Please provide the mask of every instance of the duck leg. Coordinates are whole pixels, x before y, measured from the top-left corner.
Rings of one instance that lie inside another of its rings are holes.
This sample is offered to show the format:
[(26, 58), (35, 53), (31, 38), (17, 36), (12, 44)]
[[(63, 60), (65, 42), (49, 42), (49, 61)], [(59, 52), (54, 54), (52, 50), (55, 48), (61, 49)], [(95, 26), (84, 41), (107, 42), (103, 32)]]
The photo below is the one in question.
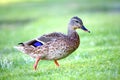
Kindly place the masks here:
[(54, 63), (57, 64), (55, 65), (59, 67), (59, 62), (58, 64), (57, 60), (54, 60)]
[(33, 65), (35, 71), (37, 68), (38, 63), (40, 60), (40, 58), (38, 57), (35, 62), (34, 67)]

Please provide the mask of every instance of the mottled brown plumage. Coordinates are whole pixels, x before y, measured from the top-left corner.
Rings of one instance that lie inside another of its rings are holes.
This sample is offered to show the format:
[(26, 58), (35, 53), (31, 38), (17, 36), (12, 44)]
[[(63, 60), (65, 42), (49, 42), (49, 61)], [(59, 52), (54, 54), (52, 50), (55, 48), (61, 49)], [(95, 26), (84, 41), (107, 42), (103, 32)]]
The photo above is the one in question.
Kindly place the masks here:
[(24, 53), (28, 54), (29, 55), (34, 58), (36, 58), (36, 61), (34, 65), (34, 69), (38, 68), (37, 67), (37, 65), (40, 59), (43, 60), (54, 60), (55, 63), (58, 67), (59, 65), (57, 61), (58, 60), (66, 57), (76, 50), (78, 47), (80, 43), (80, 41), (78, 33), (77, 34), (76, 29), (80, 29), (80, 28), (84, 30), (84, 31), (91, 32), (87, 30), (83, 25), (83, 23), (81, 19), (77, 17), (73, 17), (73, 19), (72, 17), (68, 25), (68, 33), (67, 35), (60, 33), (55, 32), (48, 34), (42, 36), (32, 40), (25, 42), (21, 43), (17, 46), (14, 48), (16, 48)]

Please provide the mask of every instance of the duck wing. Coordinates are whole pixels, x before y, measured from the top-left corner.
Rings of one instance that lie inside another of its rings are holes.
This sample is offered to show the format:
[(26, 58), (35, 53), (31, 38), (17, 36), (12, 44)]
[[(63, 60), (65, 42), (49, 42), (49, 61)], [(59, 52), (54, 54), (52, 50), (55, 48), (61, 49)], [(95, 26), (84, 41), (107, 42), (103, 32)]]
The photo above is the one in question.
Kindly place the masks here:
[(39, 40), (43, 42), (48, 42), (59, 38), (63, 38), (67, 36), (61, 33), (54, 32), (54, 33), (47, 34), (37, 38)]
[(41, 46), (46, 43), (57, 39), (59, 38), (63, 38), (67, 36), (61, 33), (53, 32), (55, 33), (46, 34), (35, 39), (21, 43), (18, 43), (21, 45), (26, 46), (24, 45), (30, 46), (31, 45), (35, 47)]

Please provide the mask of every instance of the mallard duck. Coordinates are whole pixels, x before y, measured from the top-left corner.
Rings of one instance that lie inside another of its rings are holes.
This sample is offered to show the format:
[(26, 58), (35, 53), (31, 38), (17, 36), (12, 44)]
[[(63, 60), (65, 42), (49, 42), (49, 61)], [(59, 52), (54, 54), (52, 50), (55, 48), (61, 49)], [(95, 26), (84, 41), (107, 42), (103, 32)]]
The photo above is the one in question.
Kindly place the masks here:
[(76, 29), (81, 29), (85, 31), (90, 33), (90, 31), (85, 28), (82, 21), (79, 17), (75, 16), (76, 17), (72, 17), (68, 25), (68, 31), (67, 35), (60, 33), (55, 32), (48, 34), (43, 35), (37, 38), (33, 39), (32, 40), (20, 43), (14, 48), (16, 48), (20, 51), (27, 54), (36, 59), (35, 63), (33, 67), (36, 71), (39, 60), (54, 60), (54, 62), (58, 67), (59, 65), (60, 64), (56, 61), (62, 59), (66, 57), (72, 53), (79, 47), (80, 41), (78, 33), (77, 34)]

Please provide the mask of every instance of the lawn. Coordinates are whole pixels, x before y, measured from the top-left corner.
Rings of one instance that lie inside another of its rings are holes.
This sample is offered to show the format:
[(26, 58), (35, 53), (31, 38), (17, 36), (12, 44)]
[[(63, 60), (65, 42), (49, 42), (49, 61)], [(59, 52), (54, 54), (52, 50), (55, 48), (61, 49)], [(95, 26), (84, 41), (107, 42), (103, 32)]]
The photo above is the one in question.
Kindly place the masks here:
[[(120, 1), (118, 0), (58, 0), (48, 0), (50, 1), (44, 0), (1, 0), (0, 3), (0, 80), (119, 80), (120, 78)], [(82, 19), (84, 24), (91, 32), (90, 34), (85, 32), (81, 30), (76, 30), (79, 34), (81, 41), (79, 48), (69, 56), (65, 59), (59, 60), (60, 66), (61, 67), (56, 67), (53, 61), (45, 61), (43, 60), (39, 62), (38, 68), (35, 72), (33, 69), (33, 65), (35, 60), (29, 56), (14, 49), (13, 46), (17, 45), (17, 43), (32, 39), (41, 35), (46, 34), (52, 32), (61, 32), (66, 34), (67, 32), (67, 25), (71, 17), (74, 17), (72, 16), (77, 16), (81, 18)]]

